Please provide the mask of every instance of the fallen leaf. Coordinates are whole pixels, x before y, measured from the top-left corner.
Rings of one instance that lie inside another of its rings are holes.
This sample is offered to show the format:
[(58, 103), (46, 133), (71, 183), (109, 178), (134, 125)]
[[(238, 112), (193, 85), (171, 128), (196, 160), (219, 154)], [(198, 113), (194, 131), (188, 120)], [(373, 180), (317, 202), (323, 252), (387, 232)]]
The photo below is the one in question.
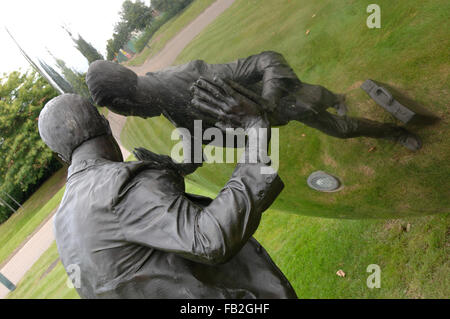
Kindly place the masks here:
[(313, 18), (317, 15), (315, 14), (313, 14), (312, 17)]
[(368, 152), (372, 152), (377, 148), (374, 146), (370, 148), (369, 148)]
[(309, 28), (306, 32), (306, 34), (307, 36), (310, 32)]
[(337, 275), (340, 277), (345, 277), (346, 275), (344, 271), (343, 270), (339, 270), (336, 272), (336, 276)]

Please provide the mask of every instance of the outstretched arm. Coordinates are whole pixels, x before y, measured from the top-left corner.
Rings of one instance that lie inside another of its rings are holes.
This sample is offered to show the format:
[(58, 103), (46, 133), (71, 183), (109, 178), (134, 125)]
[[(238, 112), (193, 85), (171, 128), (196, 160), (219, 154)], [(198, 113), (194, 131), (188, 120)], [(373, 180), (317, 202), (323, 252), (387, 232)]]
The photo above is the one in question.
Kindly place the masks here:
[(163, 251), (174, 253), (196, 262), (207, 264), (218, 264), (226, 262), (231, 258), (235, 256), (256, 230), (260, 222), (262, 212), (269, 207), (284, 187), (282, 181), (276, 174), (270, 175), (261, 175), (261, 168), (266, 165), (259, 163), (257, 164), (238, 164), (231, 177), (215, 199), (206, 207), (202, 207), (192, 200), (184, 193), (175, 189), (170, 184), (174, 182), (169, 175), (159, 175), (155, 181), (155, 171), (145, 171), (136, 176), (128, 186), (114, 210), (120, 221), (122, 231), (127, 241), (133, 243)]
[[(175, 253), (194, 261), (209, 264), (214, 264), (226, 262), (235, 255), (255, 232), (259, 224), (262, 212), (269, 207), (282, 190), (283, 183), (276, 173), (262, 174), (262, 169), (268, 167), (258, 155), (255, 163), (244, 162), (237, 165), (232, 176), (218, 195), (208, 206), (202, 207), (191, 201), (184, 193), (172, 186), (174, 177), (167, 175), (155, 177), (155, 172), (145, 171), (136, 176), (121, 196), (115, 209), (119, 218), (125, 236), (128, 241), (160, 250)], [(259, 111), (260, 107), (219, 80), (220, 85), (214, 88), (225, 88), (222, 97), (230, 97), (227, 101), (219, 102), (211, 92), (206, 90), (193, 104), (204, 109), (207, 96), (211, 99), (207, 104), (213, 108), (202, 110), (206, 112), (222, 112), (220, 116), (224, 122), (240, 120), (242, 125), (249, 134), (254, 134), (255, 130), (270, 127)], [(245, 109), (245, 116), (235, 117), (241, 110)], [(259, 155), (259, 150), (252, 150), (248, 144), (247, 152), (256, 151)], [(262, 143), (260, 147), (267, 147), (267, 143)]]
[(216, 74), (220, 77), (232, 80), (247, 87), (258, 82), (262, 82), (262, 97), (270, 102), (269, 108), (272, 108), (278, 104), (279, 99), (287, 94), (291, 90), (301, 83), (293, 70), (281, 54), (273, 51), (266, 51), (259, 54), (253, 55), (246, 58), (239, 59), (233, 62), (224, 64), (214, 64), (208, 65), (209, 73)]

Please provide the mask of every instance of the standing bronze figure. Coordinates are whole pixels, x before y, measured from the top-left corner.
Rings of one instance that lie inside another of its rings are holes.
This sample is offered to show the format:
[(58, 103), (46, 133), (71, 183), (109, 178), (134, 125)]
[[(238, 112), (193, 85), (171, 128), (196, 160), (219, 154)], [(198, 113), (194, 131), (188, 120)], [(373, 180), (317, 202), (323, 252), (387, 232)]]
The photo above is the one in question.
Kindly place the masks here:
[[(118, 145), (111, 134), (108, 122), (87, 99), (71, 94), (64, 94), (53, 99), (46, 104), (39, 117), (39, 131), (44, 142), (70, 164), (65, 193), (55, 218), (55, 237), (62, 262), (66, 270), (79, 268), (80, 282), (74, 283), (81, 298), (296, 298), (295, 291), (264, 249), (252, 236), (258, 227), (262, 213), (271, 205), (283, 188), (283, 184), (277, 173), (262, 175), (261, 168), (268, 167), (261, 159), (265, 136), (258, 136), (258, 154), (256, 163), (243, 162), (237, 165), (230, 179), (215, 199), (185, 193), (184, 179), (175, 165), (158, 160), (158, 155), (147, 161), (124, 162)], [(213, 117), (221, 115), (223, 122), (242, 126), (250, 134), (260, 128), (271, 128), (261, 106), (223, 83), (210, 85), (202, 93), (202, 97), (211, 100), (211, 109), (205, 108), (205, 103), (196, 103), (198, 110)], [(219, 103), (212, 90), (227, 92), (218, 97), (228, 100), (225, 104)], [(245, 114), (237, 119), (236, 113)]]

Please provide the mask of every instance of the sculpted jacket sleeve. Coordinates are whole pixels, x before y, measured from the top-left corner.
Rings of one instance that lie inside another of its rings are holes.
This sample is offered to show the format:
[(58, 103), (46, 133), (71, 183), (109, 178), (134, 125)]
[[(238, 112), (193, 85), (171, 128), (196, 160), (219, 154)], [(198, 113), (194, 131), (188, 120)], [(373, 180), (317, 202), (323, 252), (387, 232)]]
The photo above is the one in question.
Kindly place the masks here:
[(208, 264), (216, 264), (225, 262), (237, 253), (257, 229), (263, 211), (268, 208), (282, 190), (283, 183), (276, 173), (272, 175), (260, 175), (260, 169), (264, 164), (238, 164), (231, 178), (215, 199), (206, 208), (198, 205), (187, 198), (184, 192), (173, 186), (170, 175), (159, 176), (155, 182), (154, 172), (144, 171), (135, 177), (121, 193), (115, 211), (119, 218), (124, 235), (127, 241), (150, 247), (155, 249), (179, 254), (184, 257), (197, 262)]
[(233, 80), (243, 85), (250, 85), (262, 81), (262, 96), (271, 102), (276, 104), (280, 98), (290, 91), (294, 85), (300, 84), (300, 81), (293, 70), (289, 65), (281, 54), (273, 51), (266, 51), (259, 54), (237, 60), (233, 62), (224, 64), (215, 64), (209, 65), (210, 72), (215, 73), (223, 78), (225, 74)]

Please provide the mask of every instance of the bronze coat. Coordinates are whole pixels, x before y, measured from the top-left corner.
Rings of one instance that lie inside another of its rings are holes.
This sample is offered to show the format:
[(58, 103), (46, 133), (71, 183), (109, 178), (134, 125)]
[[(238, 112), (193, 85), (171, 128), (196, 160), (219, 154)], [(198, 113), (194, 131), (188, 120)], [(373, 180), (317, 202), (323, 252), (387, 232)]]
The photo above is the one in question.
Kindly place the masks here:
[(185, 193), (184, 180), (172, 170), (159, 168), (150, 162), (113, 162), (101, 159), (77, 162), (71, 165), (65, 193), (55, 219), (56, 241), (63, 265), (66, 269), (73, 269), (69, 265), (78, 265), (82, 284), (76, 289), (82, 298), (296, 298), (295, 292), (285, 277), (273, 262), (265, 250), (252, 236), (259, 224), (262, 212), (268, 208), (282, 190), (283, 184), (278, 175), (260, 175), (261, 164), (238, 164), (230, 180), (214, 200)]

